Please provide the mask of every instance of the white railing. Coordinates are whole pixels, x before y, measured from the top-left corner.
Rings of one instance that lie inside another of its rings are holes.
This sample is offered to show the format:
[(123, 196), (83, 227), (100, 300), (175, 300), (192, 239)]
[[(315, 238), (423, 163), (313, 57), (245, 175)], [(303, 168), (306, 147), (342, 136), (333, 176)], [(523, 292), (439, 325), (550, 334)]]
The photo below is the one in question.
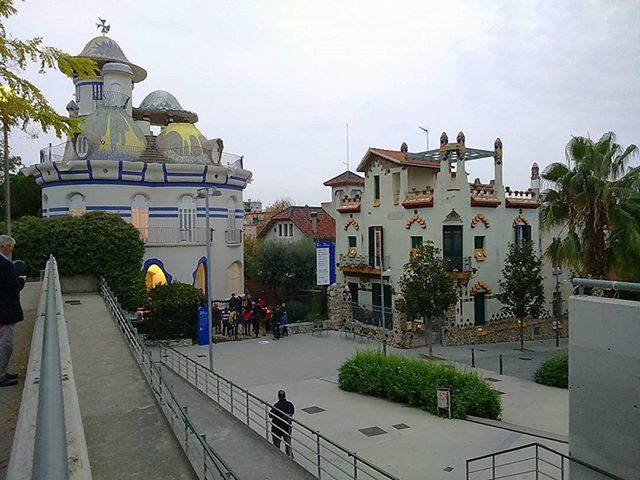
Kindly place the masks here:
[(266, 440), (271, 442), (272, 428), (280, 429), (283, 434), (283, 442), (294, 454), (292, 459), (319, 479), (350, 480), (354, 479), (371, 480), (400, 480), (375, 465), (309, 427), (283, 413), (278, 416), (286, 418), (290, 431), (284, 431), (272, 422), (271, 405), (239, 386), (219, 375), (173, 348), (162, 345), (160, 349), (160, 361), (228, 412), (241, 421)]
[(225, 231), (225, 240), (226, 244), (231, 245), (240, 245), (242, 242), (243, 231), (240, 229), (233, 229), (235, 230), (231, 230)]
[(125, 316), (124, 312), (109, 289), (105, 281), (101, 278), (100, 287), (100, 292), (105, 302), (127, 342), (141, 370), (146, 378), (157, 401), (168, 420), (179, 442), (197, 473), (199, 478), (206, 480), (238, 480), (236, 476), (212, 447), (207, 443), (206, 435), (200, 433), (188, 415), (186, 407), (181, 405), (173, 394), (172, 387), (165, 380), (161, 371), (161, 364), (153, 360), (151, 351), (144, 346), (138, 339), (137, 333)]
[(180, 229), (176, 227), (149, 227), (139, 229), (142, 238), (147, 246), (172, 245), (180, 245), (189, 244), (202, 245), (206, 243), (206, 229), (202, 227), (196, 227), (189, 229)]

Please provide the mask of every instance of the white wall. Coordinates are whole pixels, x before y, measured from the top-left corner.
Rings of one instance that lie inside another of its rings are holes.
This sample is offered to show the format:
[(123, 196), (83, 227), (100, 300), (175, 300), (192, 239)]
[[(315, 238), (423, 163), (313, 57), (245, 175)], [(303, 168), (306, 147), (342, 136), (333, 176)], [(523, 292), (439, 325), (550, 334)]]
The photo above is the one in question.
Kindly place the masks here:
[[(596, 297), (572, 296), (569, 301), (570, 315), (569, 360), (570, 407), (569, 420), (569, 452), (576, 458), (626, 479), (640, 479), (640, 302), (636, 302)], [(572, 477), (587, 480), (604, 478), (575, 466), (571, 470)]]
[[(410, 184), (417, 183), (422, 188), (431, 182), (434, 173), (415, 175), (410, 170), (391, 164), (389, 172), (374, 162), (365, 180), (360, 213), (336, 213), (336, 259), (348, 249), (348, 236), (353, 235), (357, 237), (358, 255), (368, 255), (368, 226), (383, 226), (384, 255), (390, 257), (391, 274), (390, 281), (396, 292), (401, 291), (398, 283), (404, 264), (409, 260), (411, 236), (422, 236), (424, 241), (432, 240), (437, 248), (442, 249), (442, 226), (448, 214), (453, 210), (461, 217), (463, 230), (463, 257), (472, 256), (472, 266), (478, 270), (463, 293), (462, 310), (459, 302), (456, 306), (456, 319), (459, 324), (474, 324), (474, 298), (469, 291), (477, 282), (482, 281), (491, 288), (491, 294), (486, 295), (486, 320), (490, 321), (493, 315), (500, 315), (501, 303), (494, 297), (499, 291), (499, 280), (509, 244), (515, 241), (513, 223), (518, 214), (524, 216), (531, 226), (531, 240), (538, 239), (538, 209), (505, 208), (504, 194), (497, 193), (503, 202), (496, 208), (470, 206), (470, 193), (467, 175), (460, 174), (454, 179), (446, 170), (438, 174), (434, 196), (434, 207), (407, 209), (401, 205), (410, 188)], [(481, 263), (473, 257), (475, 235), (485, 236), (487, 256)], [(392, 178), (395, 172), (400, 174), (400, 203), (394, 206)], [(374, 206), (374, 175), (380, 175), (380, 206)], [(416, 221), (407, 230), (406, 221), (416, 213), (426, 220), (426, 228), (422, 229)], [(472, 229), (471, 220), (479, 213), (483, 214), (491, 224), (488, 228), (481, 221)], [(359, 277), (344, 274), (339, 271), (337, 281), (360, 282)], [(370, 293), (361, 293), (360, 302), (370, 302)], [(352, 224), (345, 230), (345, 226), (352, 218), (358, 222), (359, 230)], [(335, 199), (335, 190), (345, 190), (345, 186), (332, 189), (332, 199)]]
[[(262, 240), (266, 242), (271, 241), (277, 241), (294, 242), (302, 240), (307, 238), (301, 230), (291, 221), (285, 220), (274, 222), (269, 229), (269, 231), (264, 233)], [(289, 229), (289, 225), (293, 225), (293, 236), (279, 236), (280, 228), (279, 226), (280, 224), (284, 230), (286, 224)]]

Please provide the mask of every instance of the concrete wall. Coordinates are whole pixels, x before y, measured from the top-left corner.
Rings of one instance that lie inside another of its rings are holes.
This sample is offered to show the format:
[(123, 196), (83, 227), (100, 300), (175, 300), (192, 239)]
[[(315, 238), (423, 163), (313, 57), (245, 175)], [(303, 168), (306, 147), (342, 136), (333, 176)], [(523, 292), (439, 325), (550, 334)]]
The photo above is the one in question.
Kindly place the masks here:
[[(569, 381), (570, 385), (569, 448), (570, 454), (576, 458), (626, 479), (640, 479), (640, 302), (636, 302), (595, 297), (584, 297), (572, 296), (570, 300)], [(603, 478), (602, 476), (584, 471), (581, 467), (574, 466), (571, 471), (572, 477), (586, 480)]]

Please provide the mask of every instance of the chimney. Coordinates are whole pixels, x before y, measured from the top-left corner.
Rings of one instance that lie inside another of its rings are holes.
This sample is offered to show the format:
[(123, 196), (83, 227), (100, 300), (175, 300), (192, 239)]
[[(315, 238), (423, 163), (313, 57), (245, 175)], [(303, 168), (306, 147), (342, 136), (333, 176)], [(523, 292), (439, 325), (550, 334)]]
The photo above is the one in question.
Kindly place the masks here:
[(314, 235), (317, 234), (317, 227), (318, 211), (314, 210), (310, 212), (311, 222), (311, 228)]

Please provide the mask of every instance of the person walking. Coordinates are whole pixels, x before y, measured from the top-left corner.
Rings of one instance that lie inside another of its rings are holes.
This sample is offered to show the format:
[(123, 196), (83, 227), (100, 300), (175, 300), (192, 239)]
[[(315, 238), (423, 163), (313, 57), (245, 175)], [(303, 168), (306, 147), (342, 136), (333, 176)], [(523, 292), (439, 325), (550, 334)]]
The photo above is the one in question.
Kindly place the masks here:
[(273, 312), (272, 316), (273, 336), (274, 340), (280, 340), (280, 327), (281, 323), (282, 311), (278, 304)]
[(289, 321), (288, 316), (286, 311), (283, 311), (281, 318), (282, 332), (282, 336), (288, 336), (288, 327)]
[(291, 445), (292, 421), (292, 417), (295, 412), (294, 404), (286, 399), (286, 392), (283, 390), (278, 390), (278, 400), (273, 406), (269, 414), (272, 424), (271, 432), (273, 444), (279, 449), (282, 441), (285, 443), (285, 453), (292, 458), (294, 457)]
[(239, 340), (238, 335), (238, 314), (237, 310), (231, 310), (229, 313), (229, 336), (234, 338), (237, 342)]
[(259, 336), (260, 323), (263, 310), (259, 303), (255, 303), (253, 307), (251, 321), (255, 337), (258, 338)]
[(24, 317), (20, 302), (20, 292), (24, 287), (27, 275), (19, 275), (11, 259), (12, 254), (16, 241), (8, 235), (0, 235), (0, 387), (6, 387), (18, 384), (18, 375), (8, 372), (9, 363), (13, 349), (14, 335), (14, 325), (22, 321)]

